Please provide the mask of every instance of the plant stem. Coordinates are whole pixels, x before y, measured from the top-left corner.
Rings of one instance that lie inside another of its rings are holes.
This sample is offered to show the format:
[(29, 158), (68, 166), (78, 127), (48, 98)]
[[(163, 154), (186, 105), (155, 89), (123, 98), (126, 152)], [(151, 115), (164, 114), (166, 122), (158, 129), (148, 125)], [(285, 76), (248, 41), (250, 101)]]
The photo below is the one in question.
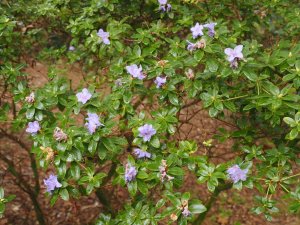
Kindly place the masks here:
[(106, 194), (102, 188), (100, 188), (96, 190), (96, 195), (103, 206), (105, 211), (113, 215), (114, 217), (115, 213), (112, 208), (109, 200), (106, 195)]
[(16, 171), (13, 162), (6, 157), (0, 153), (0, 159), (6, 163), (8, 167), (9, 172), (16, 178), (16, 183), (22, 190), (28, 194), (34, 206), (35, 211), (37, 219), (40, 225), (44, 225), (46, 224), (42, 210), (39, 203), (37, 199), (37, 193), (34, 191), (32, 189), (29, 184), (25, 181), (20, 173)]
[(1, 129), (1, 134), (5, 135), (4, 136), (18, 144), (20, 147), (27, 151), (28, 154), (30, 158), (31, 166), (33, 173), (35, 181), (35, 191), (36, 197), (39, 193), (40, 189), (39, 180), (39, 176), (36, 162), (34, 156), (35, 155), (30, 152), (30, 148), (28, 148), (26, 144), (23, 142), (17, 137), (13, 135), (6, 132), (5, 130)]
[[(110, 201), (107, 197), (107, 194), (103, 188), (104, 187), (101, 187), (96, 190), (96, 195), (103, 206), (105, 210), (106, 211), (112, 215), (114, 218), (115, 214), (115, 211), (112, 209)], [(111, 178), (115, 173), (116, 167), (117, 167), (117, 163), (113, 162), (110, 169), (108, 173), (108, 175), (103, 181), (102, 185), (104, 186)]]
[(249, 96), (247, 95), (241, 95), (243, 96), (238, 96), (230, 98), (223, 100), (221, 101), (228, 101), (241, 98)]
[(222, 191), (230, 189), (232, 187), (232, 183), (225, 183), (225, 184), (218, 186), (212, 194), (206, 205), (205, 205), (207, 209), (204, 213), (200, 214), (192, 224), (193, 225), (201, 225), (206, 217), (207, 214), (211, 208), (213, 204), (217, 199), (218, 196)]
[(295, 177), (300, 175), (300, 173), (294, 175), (292, 175), (281, 179), (281, 181), (282, 181)]

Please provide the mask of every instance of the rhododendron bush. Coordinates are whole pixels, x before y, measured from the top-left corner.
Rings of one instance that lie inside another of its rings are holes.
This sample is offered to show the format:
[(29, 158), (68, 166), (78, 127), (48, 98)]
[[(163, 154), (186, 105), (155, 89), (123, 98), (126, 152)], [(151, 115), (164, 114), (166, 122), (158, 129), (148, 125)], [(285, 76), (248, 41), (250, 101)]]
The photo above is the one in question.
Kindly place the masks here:
[[(255, 205), (252, 213), (263, 214), (269, 221), (278, 210), (276, 203), (279, 198), (284, 196), (291, 212), (297, 212), (300, 207), (299, 167), (300, 97), (300, 45), (299, 41), (300, 25), (300, 6), (297, 0), (243, 1), (219, 0), (204, 1), (156, 0), (93, 0), (89, 1), (71, 0), (13, 0), (1, 2), (0, 30), (1, 112), (1, 134), (11, 139), (19, 133), (26, 132), (21, 138), (33, 140), (30, 153), (34, 171), (47, 171), (45, 177), (40, 177), (41, 186), (45, 191), (50, 204), (54, 205), (58, 198), (68, 201), (95, 193), (103, 207), (95, 224), (201, 224), (220, 192), (230, 189), (237, 189), (242, 196), (245, 189), (254, 189), (252, 198)], [(218, 131), (203, 142), (179, 135), (181, 125), (188, 122), (180, 115), (190, 107), (202, 107), (213, 120), (221, 121)], [(50, 68), (46, 83), (39, 86), (31, 85), (24, 70), (29, 65), (27, 57), (47, 62)], [(62, 59), (67, 64), (79, 64), (86, 75), (77, 78), (80, 84), (75, 87), (54, 65)], [(119, 211), (115, 209), (113, 199), (105, 192), (107, 186), (113, 189), (119, 187), (127, 194)], [(228, 140), (233, 144), (228, 150), (232, 156), (216, 160), (211, 153), (218, 154), (217, 145)], [(194, 193), (198, 189), (206, 189), (209, 197), (204, 199)], [(10, 167), (13, 160), (1, 154), (1, 160)], [(36, 206), (37, 219), (41, 225), (46, 223)], [(187, 186), (186, 180), (194, 179), (193, 185)]]

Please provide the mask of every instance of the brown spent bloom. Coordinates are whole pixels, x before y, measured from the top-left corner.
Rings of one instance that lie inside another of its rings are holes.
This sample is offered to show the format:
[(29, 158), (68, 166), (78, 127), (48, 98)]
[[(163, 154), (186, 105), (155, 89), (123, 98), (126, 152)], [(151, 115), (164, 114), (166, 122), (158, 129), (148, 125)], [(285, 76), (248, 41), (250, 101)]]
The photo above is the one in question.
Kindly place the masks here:
[(189, 70), (185, 73), (188, 79), (193, 79), (195, 76), (194, 71), (191, 69), (187, 69)]
[(161, 182), (164, 182), (165, 180), (170, 181), (174, 179), (175, 178), (167, 174), (167, 167), (166, 160), (162, 160), (162, 163), (160, 167), (159, 167)]
[(206, 43), (205, 39), (202, 39), (197, 42), (196, 43), (197, 48), (200, 49), (205, 48), (206, 47)]
[(168, 60), (160, 60), (159, 62), (158, 60), (158, 65), (162, 67), (165, 67), (168, 62)]
[(48, 161), (52, 161), (54, 157), (54, 151), (53, 149), (49, 147), (45, 147), (41, 146), (40, 148), (45, 155), (46, 153), (46, 160)]
[(179, 217), (175, 214), (173, 212), (170, 216), (170, 217), (172, 221), (176, 221), (178, 218)]

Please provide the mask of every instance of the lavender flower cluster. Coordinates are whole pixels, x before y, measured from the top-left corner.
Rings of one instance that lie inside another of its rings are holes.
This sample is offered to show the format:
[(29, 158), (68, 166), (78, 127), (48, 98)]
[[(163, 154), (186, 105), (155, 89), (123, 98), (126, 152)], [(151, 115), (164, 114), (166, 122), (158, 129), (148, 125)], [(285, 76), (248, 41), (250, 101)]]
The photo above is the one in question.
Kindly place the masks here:
[(62, 187), (62, 185), (58, 180), (56, 175), (51, 174), (48, 179), (46, 179), (45, 178), (44, 183), (46, 187), (48, 193), (49, 192), (51, 195), (55, 189), (58, 188)]
[(137, 174), (137, 172), (136, 168), (128, 163), (127, 163), (125, 167), (125, 181), (126, 183), (130, 182), (134, 180)]
[[(243, 49), (243, 45), (239, 45), (234, 48), (235, 49), (230, 48), (226, 48), (223, 52), (227, 55), (227, 59), (230, 63), (231, 68), (236, 69), (238, 66), (238, 61), (242, 60), (243, 59), (243, 55), (242, 51)], [(195, 39), (204, 35), (203, 29), (206, 28), (208, 29), (208, 36), (212, 37), (212, 39), (215, 35), (215, 26), (218, 24), (213, 22), (202, 25), (197, 22), (191, 29), (193, 39)], [(206, 47), (206, 43), (205, 39), (201, 39), (195, 43), (193, 43), (187, 40), (188, 43), (187, 50), (192, 52), (193, 51), (197, 49), (205, 48)]]
[(96, 113), (88, 113), (88, 117), (86, 119), (87, 123), (86, 121), (85, 125), (87, 128), (90, 134), (93, 134), (99, 126), (105, 126), (100, 122), (99, 117)]
[(159, 9), (164, 12), (168, 12), (170, 11), (172, 7), (171, 4), (168, 4), (168, 0), (158, 0), (159, 5)]
[(238, 165), (234, 165), (228, 169), (227, 172), (231, 179), (232, 179), (233, 183), (236, 183), (240, 181), (245, 181), (247, 178), (248, 169), (246, 169), (242, 170)]
[(140, 138), (141, 137), (142, 137), (144, 142), (146, 142), (150, 141), (151, 137), (156, 134), (156, 131), (151, 124), (146, 124), (138, 128)]
[(243, 55), (242, 51), (243, 49), (243, 45), (239, 45), (234, 48), (235, 49), (230, 48), (226, 48), (224, 51), (227, 56), (227, 60), (230, 62), (230, 66), (235, 69), (236, 68), (238, 67), (238, 61), (242, 60), (243, 59)]

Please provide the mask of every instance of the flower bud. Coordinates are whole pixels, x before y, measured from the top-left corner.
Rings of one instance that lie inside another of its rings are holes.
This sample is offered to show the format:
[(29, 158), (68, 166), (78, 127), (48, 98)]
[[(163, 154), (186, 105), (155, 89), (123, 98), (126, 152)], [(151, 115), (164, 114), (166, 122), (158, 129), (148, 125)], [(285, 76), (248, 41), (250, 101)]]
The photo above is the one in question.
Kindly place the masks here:
[(31, 92), (30, 95), (25, 98), (25, 101), (28, 103), (34, 103), (35, 99), (35, 95), (34, 92)]

